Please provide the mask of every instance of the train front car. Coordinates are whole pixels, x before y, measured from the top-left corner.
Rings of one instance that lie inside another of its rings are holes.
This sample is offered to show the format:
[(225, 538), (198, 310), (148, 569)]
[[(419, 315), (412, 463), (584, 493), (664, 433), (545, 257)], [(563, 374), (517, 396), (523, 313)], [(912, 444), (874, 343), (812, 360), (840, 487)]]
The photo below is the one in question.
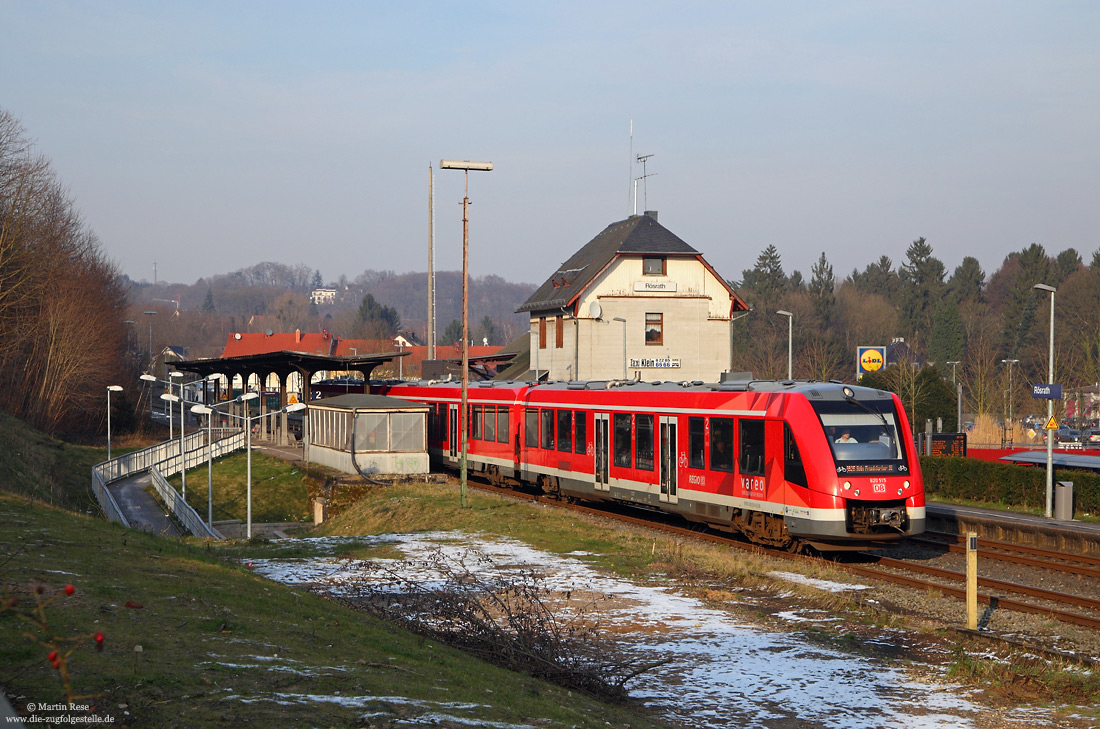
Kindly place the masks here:
[(871, 547), (924, 532), (925, 516), (924, 490), (918, 457), (904, 409), (896, 395), (884, 391), (831, 383), (812, 383), (796, 387), (806, 396), (803, 402), (793, 399), (786, 415), (793, 428), (805, 479), (805, 506), (799, 505), (798, 490), (793, 483), (785, 517), (788, 533), (822, 550)]

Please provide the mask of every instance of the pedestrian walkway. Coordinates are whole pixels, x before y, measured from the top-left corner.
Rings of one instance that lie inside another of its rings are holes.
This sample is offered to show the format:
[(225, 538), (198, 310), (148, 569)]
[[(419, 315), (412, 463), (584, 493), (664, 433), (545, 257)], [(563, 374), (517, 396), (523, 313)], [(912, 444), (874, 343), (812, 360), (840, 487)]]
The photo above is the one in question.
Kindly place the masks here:
[(148, 490), (152, 482), (152, 477), (149, 471), (145, 471), (111, 482), (107, 487), (122, 513), (131, 527), (165, 536), (179, 537), (184, 535), (174, 521), (166, 515), (164, 505)]

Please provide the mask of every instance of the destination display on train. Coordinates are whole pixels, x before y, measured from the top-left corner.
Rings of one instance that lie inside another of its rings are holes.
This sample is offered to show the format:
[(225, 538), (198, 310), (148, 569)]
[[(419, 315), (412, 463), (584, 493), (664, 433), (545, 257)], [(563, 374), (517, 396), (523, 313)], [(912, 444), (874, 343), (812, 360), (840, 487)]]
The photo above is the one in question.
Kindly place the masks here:
[(837, 474), (858, 475), (878, 475), (891, 474), (903, 472), (904, 468), (899, 468), (896, 462), (882, 461), (884, 462), (850, 463), (845, 463), (845, 465), (837, 467)]

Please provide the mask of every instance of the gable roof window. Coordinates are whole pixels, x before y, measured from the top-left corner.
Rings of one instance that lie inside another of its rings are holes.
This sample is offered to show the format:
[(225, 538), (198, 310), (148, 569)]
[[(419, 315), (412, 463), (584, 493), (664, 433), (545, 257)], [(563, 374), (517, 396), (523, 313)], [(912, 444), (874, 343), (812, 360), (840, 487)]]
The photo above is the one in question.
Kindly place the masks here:
[(661, 276), (666, 275), (666, 257), (647, 257), (643, 258), (643, 275), (650, 275)]

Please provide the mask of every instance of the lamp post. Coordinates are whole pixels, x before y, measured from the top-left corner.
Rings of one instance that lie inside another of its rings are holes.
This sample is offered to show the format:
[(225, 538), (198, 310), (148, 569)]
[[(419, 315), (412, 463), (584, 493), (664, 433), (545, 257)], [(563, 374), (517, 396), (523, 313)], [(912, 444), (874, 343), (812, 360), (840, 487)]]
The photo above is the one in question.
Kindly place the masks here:
[(208, 528), (212, 529), (212, 439), (212, 424), (214, 409), (204, 405), (195, 405), (190, 409), (193, 413), (207, 416), (208, 432), (207, 441), (208, 463)]
[(467, 474), (467, 451), (468, 445), (467, 422), (469, 324), (468, 319), (468, 274), (469, 220), (468, 175), (469, 171), (491, 171), (494, 165), (489, 161), (449, 160), (441, 160), (440, 165), (441, 169), (460, 169), (464, 171), (463, 230), (462, 323), (462, 362), (460, 426), (462, 433), (461, 437), (460, 482), (460, 505), (466, 506)]
[(963, 426), (961, 418), (961, 389), (962, 391), (961, 385), (956, 385), (956, 366), (962, 362), (958, 361), (949, 361), (945, 363), (952, 366), (952, 379), (953, 387), (956, 391), (957, 399), (957, 422), (956, 427), (958, 432), (963, 432)]
[(793, 380), (793, 375), (793, 313), (783, 310), (778, 310), (776, 314), (788, 317), (788, 380)]
[(107, 431), (108, 459), (109, 462), (111, 459), (111, 392), (121, 392), (123, 388), (117, 385), (111, 385), (106, 388), (107, 390)]
[(251, 400), (259, 398), (257, 393), (253, 392), (243, 393), (240, 399), (245, 405), (245, 414), (244, 419), (246, 430), (246, 461), (247, 465), (246, 490), (246, 497), (247, 501), (246, 510), (246, 537), (250, 540), (252, 535), (251, 524), (251, 508), (252, 504), (251, 493), (252, 481), (251, 458), (251, 419), (249, 416), (250, 409), (248, 403)]
[[(1050, 330), (1048, 375), (1050, 384), (1054, 384), (1054, 296), (1057, 288), (1040, 283), (1033, 285), (1033, 289), (1050, 292)], [(1047, 457), (1045, 514), (1047, 518), (1052, 518), (1053, 486), (1053, 468), (1052, 464), (1053, 438), (1053, 430), (1047, 429)], [(1047, 425), (1053, 417), (1053, 399), (1048, 399), (1048, 412)]]
[(1014, 417), (1014, 398), (1013, 379), (1012, 375), (1013, 371), (1013, 366), (1020, 361), (1017, 359), (1001, 359), (1002, 363), (1008, 364), (1009, 368), (1009, 392), (1008, 403), (1009, 407), (1008, 422), (1009, 444), (1011, 445), (1014, 441), (1014, 428), (1015, 424)]
[(626, 338), (627, 334), (626, 319), (622, 317), (613, 317), (613, 321), (621, 322), (623, 326), (623, 335), (622, 339), (623, 345), (623, 380), (627, 380), (627, 351)]
[[(181, 464), (181, 490), (183, 498), (186, 502), (186, 472), (185, 449), (185, 409), (186, 405), (184, 392), (183, 373), (177, 370), (170, 373), (171, 377), (179, 381), (180, 391), (179, 399), (181, 418), (179, 449)], [(171, 405), (168, 419), (172, 420)]]

